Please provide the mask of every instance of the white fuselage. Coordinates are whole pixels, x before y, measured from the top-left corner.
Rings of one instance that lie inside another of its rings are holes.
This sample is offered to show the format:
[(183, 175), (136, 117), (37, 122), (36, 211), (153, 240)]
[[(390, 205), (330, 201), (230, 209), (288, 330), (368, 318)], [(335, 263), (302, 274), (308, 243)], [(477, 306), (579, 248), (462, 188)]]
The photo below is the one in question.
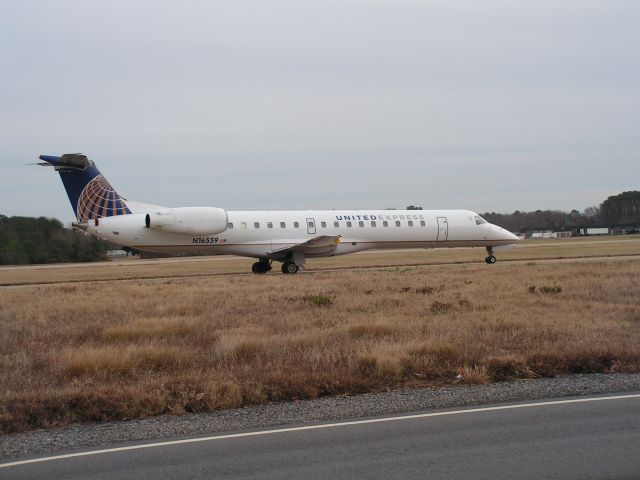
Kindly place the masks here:
[(519, 238), (502, 228), (486, 222), (474, 212), (466, 210), (337, 210), (311, 211), (227, 211), (228, 220), (227, 229), (215, 235), (198, 235), (160, 231), (145, 227), (143, 216), (148, 206), (134, 209), (133, 214), (101, 218), (97, 226), (90, 222), (87, 231), (114, 243), (142, 251), (169, 254), (228, 254), (267, 259), (278, 259), (280, 252), (319, 237), (337, 237), (332, 248), (307, 250), (306, 257), (341, 255), (371, 249), (476, 247), (491, 247), (516, 243)]

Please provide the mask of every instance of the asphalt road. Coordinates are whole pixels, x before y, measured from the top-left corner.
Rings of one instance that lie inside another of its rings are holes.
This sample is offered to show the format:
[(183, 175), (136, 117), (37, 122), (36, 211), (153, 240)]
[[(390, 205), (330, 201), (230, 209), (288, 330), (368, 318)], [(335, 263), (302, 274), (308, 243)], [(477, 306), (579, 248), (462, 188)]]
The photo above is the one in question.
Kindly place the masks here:
[(26, 464), (0, 465), (0, 478), (94, 479), (119, 478), (151, 479), (174, 478), (323, 478), (374, 478), (519, 479), (560, 478), (565, 479), (640, 478), (640, 394), (616, 396), (576, 397), (568, 399), (422, 412), (407, 415), (340, 422), (340, 423), (286, 427), (282, 429), (227, 433), (218, 436), (173, 440), (162, 443), (129, 445), (114, 451), (86, 451)]

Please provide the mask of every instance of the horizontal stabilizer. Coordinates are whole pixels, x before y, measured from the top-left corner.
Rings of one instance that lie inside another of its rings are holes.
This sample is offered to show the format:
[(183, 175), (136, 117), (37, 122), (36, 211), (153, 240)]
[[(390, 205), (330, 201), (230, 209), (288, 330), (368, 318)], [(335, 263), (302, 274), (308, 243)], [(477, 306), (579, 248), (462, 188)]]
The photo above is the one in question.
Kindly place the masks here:
[(43, 160), (57, 168), (73, 168), (84, 169), (95, 164), (86, 157), (88, 156), (78, 153), (71, 153), (69, 154), (63, 154), (62, 156), (40, 155), (38, 159)]

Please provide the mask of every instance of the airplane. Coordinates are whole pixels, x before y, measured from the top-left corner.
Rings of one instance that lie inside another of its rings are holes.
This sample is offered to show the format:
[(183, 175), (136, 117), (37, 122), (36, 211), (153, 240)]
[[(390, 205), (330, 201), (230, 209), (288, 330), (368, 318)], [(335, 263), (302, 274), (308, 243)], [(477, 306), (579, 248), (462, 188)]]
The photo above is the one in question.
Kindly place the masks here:
[(467, 210), (318, 210), (296, 211), (230, 211), (217, 207), (167, 207), (131, 201), (119, 195), (86, 155), (74, 153), (59, 156), (39, 155), (40, 165), (51, 166), (59, 173), (77, 219), (73, 226), (130, 251), (175, 255), (188, 254), (227, 254), (258, 259), (252, 266), (253, 273), (264, 274), (272, 269), (272, 262), (281, 262), (281, 272), (294, 275), (303, 267), (307, 258), (334, 256), (375, 249), (486, 247), (486, 264), (496, 263), (494, 251), (512, 248), (519, 239), (509, 231), (488, 222), (475, 212)]

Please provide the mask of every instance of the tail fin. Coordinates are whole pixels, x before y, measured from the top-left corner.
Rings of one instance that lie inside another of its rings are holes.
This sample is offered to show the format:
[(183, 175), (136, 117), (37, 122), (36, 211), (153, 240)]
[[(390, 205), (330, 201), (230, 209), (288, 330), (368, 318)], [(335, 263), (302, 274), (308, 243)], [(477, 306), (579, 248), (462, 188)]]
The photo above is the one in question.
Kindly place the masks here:
[(123, 200), (99, 171), (93, 162), (84, 155), (80, 154), (65, 154), (60, 157), (56, 156), (40, 155), (40, 159), (53, 166), (60, 175), (78, 222), (83, 222), (96, 218), (122, 215), (131, 213)]

